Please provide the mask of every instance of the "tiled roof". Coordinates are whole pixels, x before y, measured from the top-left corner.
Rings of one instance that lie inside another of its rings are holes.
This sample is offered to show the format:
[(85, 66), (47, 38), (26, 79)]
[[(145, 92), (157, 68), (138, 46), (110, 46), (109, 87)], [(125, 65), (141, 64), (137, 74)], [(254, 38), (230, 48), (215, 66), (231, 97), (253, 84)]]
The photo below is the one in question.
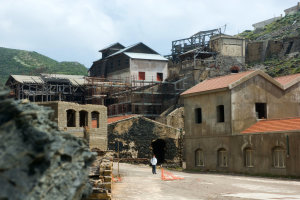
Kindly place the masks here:
[(275, 78), (276, 82), (277, 81), (283, 85), (289, 84), (290, 83), (298, 78), (300, 78), (300, 73), (296, 74), (290, 75), (278, 77)]
[(297, 130), (295, 131), (300, 131), (300, 117), (296, 118), (279, 119), (267, 120), (263, 120), (259, 121), (247, 129), (241, 132), (241, 133), (245, 134), (246, 133), (254, 133), (273, 132), (290, 131)]
[(213, 90), (229, 87), (229, 85), (255, 72), (253, 69), (252, 71), (240, 72), (241, 73), (232, 74), (215, 78), (205, 80), (202, 82), (189, 89), (181, 94), (181, 95), (185, 95), (189, 94), (196, 93)]
[(121, 116), (113, 117), (107, 119), (107, 122), (108, 124), (116, 122), (122, 120), (127, 119), (138, 116), (139, 115), (125, 115)]

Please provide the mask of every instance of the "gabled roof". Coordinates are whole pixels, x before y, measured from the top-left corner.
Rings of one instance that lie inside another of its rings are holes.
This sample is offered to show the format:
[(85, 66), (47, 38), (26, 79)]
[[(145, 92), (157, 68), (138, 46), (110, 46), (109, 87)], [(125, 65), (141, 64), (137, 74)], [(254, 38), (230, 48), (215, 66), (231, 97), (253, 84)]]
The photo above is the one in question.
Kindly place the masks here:
[(267, 120), (261, 120), (256, 123), (250, 127), (245, 130), (241, 132), (242, 134), (249, 133), (263, 133), (276, 132), (291, 131), (295, 131), (300, 132), (300, 117), (296, 118), (279, 119)]
[(137, 59), (152, 60), (156, 60), (167, 61), (169, 60), (164, 57), (158, 54), (154, 54), (140, 53), (125, 52), (124, 54), (130, 57), (130, 58)]
[(106, 58), (111, 57), (124, 52), (128, 52), (129, 49), (130, 51), (130, 49), (139, 45), (143, 45), (149, 48), (150, 49), (154, 52), (158, 54), (158, 53), (146, 45), (141, 42), (134, 44), (129, 46), (114, 53), (106, 57)]
[(284, 90), (299, 82), (300, 82), (300, 73), (292, 75), (275, 78), (275, 79), (271, 77), (267, 74), (260, 70), (249, 70), (251, 71), (242, 72), (234, 74), (227, 75), (205, 80), (202, 82), (187, 90), (180, 95), (185, 96), (190, 96), (201, 93), (212, 92), (219, 90), (231, 89), (257, 75), (259, 75), (263, 77), (281, 89)]
[(108, 46), (106, 46), (106, 47), (101, 49), (101, 50), (98, 51), (101, 52), (107, 49), (111, 48), (115, 46), (119, 46), (123, 48), (125, 48), (125, 46), (124, 46), (118, 42), (112, 44)]
[(276, 76), (275, 80), (282, 84), (284, 87), (286, 89), (298, 82), (300, 81), (300, 73), (296, 74), (290, 75), (285, 76), (277, 77)]
[(202, 82), (189, 89), (181, 94), (183, 96), (188, 95), (192, 95), (200, 93), (213, 91), (221, 89), (231, 89), (245, 81), (259, 74), (282, 89), (282, 85), (265, 73), (259, 70), (252, 70), (250, 71), (242, 72), (228, 75), (214, 78), (205, 80)]

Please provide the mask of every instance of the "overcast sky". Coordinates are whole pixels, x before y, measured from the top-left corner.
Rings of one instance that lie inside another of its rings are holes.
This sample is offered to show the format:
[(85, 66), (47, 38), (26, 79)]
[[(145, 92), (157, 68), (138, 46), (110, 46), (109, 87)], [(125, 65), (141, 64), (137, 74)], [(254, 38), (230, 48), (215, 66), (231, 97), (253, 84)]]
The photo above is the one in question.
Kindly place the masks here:
[(172, 40), (188, 37), (201, 30), (209, 30), (227, 25), (226, 34), (234, 35), (247, 29), (252, 30), (252, 24), (267, 19), (284, 14), (283, 10), (292, 6), (296, 5), (297, 1), (289, 0), (169, 0), (0, 0), (0, 46), (4, 47), (28, 50), (37, 52), (59, 61), (77, 61), (89, 68), (93, 62), (101, 57), (98, 50), (114, 42), (119, 42), (126, 46), (139, 42), (144, 43), (163, 55), (170, 54)]

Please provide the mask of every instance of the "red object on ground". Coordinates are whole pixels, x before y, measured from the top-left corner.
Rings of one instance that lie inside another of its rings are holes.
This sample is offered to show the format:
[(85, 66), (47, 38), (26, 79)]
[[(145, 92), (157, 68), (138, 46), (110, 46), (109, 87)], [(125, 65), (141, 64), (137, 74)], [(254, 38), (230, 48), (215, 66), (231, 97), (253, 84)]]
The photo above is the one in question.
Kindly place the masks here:
[(161, 169), (161, 179), (165, 181), (170, 180), (180, 180), (184, 179), (183, 177), (179, 177), (172, 174), (172, 173), (165, 171), (162, 167)]

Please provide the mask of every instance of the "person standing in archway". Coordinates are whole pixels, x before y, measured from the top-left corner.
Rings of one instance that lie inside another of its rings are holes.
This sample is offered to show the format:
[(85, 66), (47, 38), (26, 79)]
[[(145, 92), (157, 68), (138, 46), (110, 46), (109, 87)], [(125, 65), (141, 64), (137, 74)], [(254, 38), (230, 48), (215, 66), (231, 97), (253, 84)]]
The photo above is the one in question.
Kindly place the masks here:
[(157, 160), (154, 154), (151, 160), (150, 160), (152, 167), (152, 173), (155, 174), (156, 174), (156, 168)]

